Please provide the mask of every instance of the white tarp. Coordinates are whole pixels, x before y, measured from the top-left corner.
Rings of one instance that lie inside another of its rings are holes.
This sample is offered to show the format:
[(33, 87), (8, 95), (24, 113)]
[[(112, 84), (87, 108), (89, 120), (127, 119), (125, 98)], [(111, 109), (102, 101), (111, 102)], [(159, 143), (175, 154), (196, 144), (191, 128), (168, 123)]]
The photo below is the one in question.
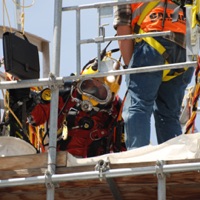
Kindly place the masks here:
[(5, 136), (1, 136), (0, 139), (0, 156), (2, 157), (9, 156), (26, 155), (32, 154), (36, 154), (36, 149), (30, 144), (21, 139), (14, 137)]
[[(89, 158), (77, 158), (68, 153), (67, 162), (67, 166), (95, 165), (99, 160), (109, 161), (114, 164), (121, 163), (126, 163), (149, 162), (153, 162), (159, 160), (165, 160), (163, 161), (172, 160), (179, 160), (200, 158), (200, 133), (182, 135), (172, 139), (162, 144), (154, 146), (150, 145), (124, 152), (107, 154), (100, 156)], [(36, 151), (34, 147), (28, 143), (18, 138), (12, 137), (0, 136), (0, 156), (12, 156), (23, 155), (36, 154)]]
[(68, 161), (67, 166), (94, 165), (101, 159), (107, 161), (108, 159), (111, 163), (115, 164), (120, 163), (125, 163), (148, 162), (153, 162), (159, 160), (165, 160), (163, 161), (172, 160), (180, 160), (189, 159), (200, 158), (200, 133), (196, 133), (194, 134), (189, 134), (185, 135), (185, 134), (182, 135), (172, 139), (162, 144), (153, 146), (151, 145), (139, 148), (124, 152), (107, 154), (105, 155), (89, 158), (76, 158), (70, 154), (68, 154)]

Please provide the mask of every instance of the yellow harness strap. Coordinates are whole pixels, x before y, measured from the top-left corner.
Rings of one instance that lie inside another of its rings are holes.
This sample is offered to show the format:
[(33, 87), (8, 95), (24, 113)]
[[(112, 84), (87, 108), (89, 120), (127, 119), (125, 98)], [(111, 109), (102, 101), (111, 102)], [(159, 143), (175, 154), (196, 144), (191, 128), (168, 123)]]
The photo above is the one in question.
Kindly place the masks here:
[[(143, 40), (156, 50), (157, 50), (158, 53), (163, 56), (165, 60), (165, 64), (168, 64), (168, 62), (166, 58), (166, 50), (164, 46), (162, 45), (156, 40), (152, 37), (145, 37), (143, 38), (136, 38), (135, 41), (137, 42), (141, 42), (139, 41)], [(141, 14), (136, 26), (136, 30), (137, 29), (139, 30), (139, 34), (141, 34), (145, 33), (140, 27), (141, 24), (144, 19), (153, 8), (157, 6), (157, 4), (161, 1), (155, 1), (153, 2), (149, 2)], [(176, 72), (172, 75), (168, 75), (170, 71), (171, 70), (163, 70), (163, 76), (162, 80), (164, 81), (168, 81), (183, 73), (184, 72)], [(186, 70), (187, 70), (187, 68), (183, 68)]]
[(140, 16), (140, 18), (138, 20), (137, 24), (140, 25), (142, 24), (140, 23), (142, 23), (144, 19), (151, 10), (158, 5), (160, 1), (152, 1), (154, 2), (149, 2), (145, 8), (144, 9)]

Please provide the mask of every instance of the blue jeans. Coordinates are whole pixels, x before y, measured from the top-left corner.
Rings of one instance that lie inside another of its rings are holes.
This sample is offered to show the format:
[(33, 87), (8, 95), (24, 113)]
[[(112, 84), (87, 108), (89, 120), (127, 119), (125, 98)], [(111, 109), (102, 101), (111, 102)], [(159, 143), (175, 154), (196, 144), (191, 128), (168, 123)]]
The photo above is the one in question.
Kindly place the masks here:
[[(162, 77), (163, 71), (130, 74), (126, 75), (126, 82), (128, 90), (122, 114), (125, 124), (125, 134), (126, 146), (128, 150), (150, 144), (150, 133), (151, 115), (154, 114), (157, 139), (159, 144), (183, 133), (182, 132), (179, 120), (181, 106), (185, 90), (187, 86), (190, 83), (194, 70), (192, 66), (182, 74), (166, 82), (162, 82)], [(164, 58), (153, 48), (143, 41), (135, 44), (134, 52), (131, 60), (129, 64), (129, 68), (135, 68), (145, 66), (163, 65), (165, 62)], [(186, 58), (186, 51), (181, 47), (161, 37), (157, 37), (157, 39), (166, 49), (170, 56), (169, 61), (171, 63), (185, 62)]]

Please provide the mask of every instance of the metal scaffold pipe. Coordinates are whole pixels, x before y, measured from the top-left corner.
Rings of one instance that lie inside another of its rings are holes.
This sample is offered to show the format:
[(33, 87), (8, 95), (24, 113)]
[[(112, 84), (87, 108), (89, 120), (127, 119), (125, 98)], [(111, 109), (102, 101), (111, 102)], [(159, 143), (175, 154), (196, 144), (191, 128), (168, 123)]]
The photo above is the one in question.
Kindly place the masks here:
[[(57, 143), (57, 128), (58, 108), (58, 103), (59, 85), (55, 84), (53, 85), (51, 87), (51, 94), (50, 115), (50, 120), (49, 124), (50, 124), (48, 154), (48, 168), (46, 174), (46, 176), (51, 177), (51, 175), (55, 174), (56, 168)], [(53, 72), (50, 76), (50, 79), (55, 83), (56, 83), (56, 77), (59, 76), (60, 70), (60, 51), (61, 37), (62, 5), (62, 0), (56, 1), (58, 0), (54, 0), (54, 28), (53, 49), (53, 53), (52, 64)], [(55, 188), (54, 184), (46, 184), (47, 190), (47, 195), (46, 199), (49, 200), (54, 200), (55, 192)]]
[(54, 80), (47, 78), (37, 79), (33, 79), (17, 81), (18, 80), (10, 81), (1, 81), (0, 84), (0, 89), (12, 89), (25, 88), (29, 88), (35, 86), (35, 87), (42, 86), (50, 86), (55, 85), (55, 84), (59, 86), (60, 84), (60, 86), (64, 84), (63, 79), (63, 77), (56, 77), (58, 78), (54, 78), (56, 79)]
[(21, 28), (21, 15), (20, 17), (21, 13), (21, 9), (20, 4), (21, 6), (21, 1), (20, 0), (16, 0), (16, 6), (15, 4), (16, 10), (16, 20), (17, 28), (20, 32)]
[(55, 0), (54, 7), (54, 22), (53, 39), (53, 50), (52, 67), (52, 71), (56, 74), (54, 75), (59, 76), (60, 72), (60, 57), (61, 39), (61, 34), (62, 14), (62, 0), (56, 1), (58, 0)]
[[(128, 176), (145, 175), (152, 174), (156, 174), (157, 172), (156, 166), (150, 166), (146, 167), (127, 168), (115, 169), (111, 169), (104, 172), (102, 174), (98, 171), (80, 172), (76, 173), (60, 174), (53, 174), (50, 178), (51, 183), (55, 182), (61, 182), (70, 181), (83, 180), (100, 179), (100, 177), (106, 178), (110, 178)], [(25, 185), (41, 184), (45, 184), (47, 180), (46, 176), (36, 176), (38, 177), (18, 178), (11, 179), (5, 180), (0, 180), (0, 187), (7, 187)], [(164, 164), (162, 167), (162, 173), (172, 173), (188, 171), (199, 171), (200, 167), (200, 162), (195, 162), (197, 163), (192, 163), (170, 164)]]
[(138, 73), (151, 72), (160, 71), (168, 69), (179, 69), (185, 67), (196, 67), (197, 63), (197, 61), (193, 61), (191, 62), (177, 63), (173, 64), (169, 64), (153, 66), (147, 66), (135, 68), (125, 69), (112, 71), (104, 72), (100, 72), (95, 74), (85, 75), (67, 77), (63, 77), (64, 82), (65, 81), (70, 80), (82, 79), (88, 77), (88, 78), (93, 77), (91, 78), (98, 77), (105, 77), (111, 75), (122, 75), (134, 73)]
[[(141, 2), (141, 0), (127, 0), (125, 1), (113, 1), (107, 2), (97, 3), (82, 5), (75, 6), (65, 7), (62, 8), (62, 11), (68, 11), (72, 10), (85, 9), (95, 8), (110, 7), (117, 5), (129, 4), (139, 2)], [(142, 2), (148, 2), (151, 0), (142, 0)]]
[(81, 70), (80, 71), (81, 67), (81, 48), (80, 44), (81, 36), (81, 30), (80, 17), (81, 19), (80, 14), (80, 10), (77, 10), (76, 15), (76, 30), (77, 28), (76, 35), (76, 65), (77, 65), (76, 69), (76, 73), (79, 74), (80, 74)]
[(0, 89), (8, 89), (25, 88), (35, 86), (50, 86), (52, 85), (61, 86), (63, 85), (65, 81), (82, 79), (88, 77), (103, 77), (111, 75), (122, 75), (126, 74), (137, 73), (152, 72), (159, 71), (167, 69), (177, 69), (185, 67), (194, 67), (197, 65), (197, 61), (193, 61), (191, 62), (177, 63), (173, 64), (169, 64), (153, 66), (146, 66), (137, 68), (120, 70), (104, 72), (102, 73), (98, 73), (90, 75), (68, 76), (66, 77), (55, 77), (55, 79), (44, 78), (42, 79), (32, 80), (12, 81), (1, 81), (0, 84)]
[(96, 43), (105, 42), (114, 41), (125, 40), (139, 38), (149, 37), (164, 36), (171, 35), (171, 31), (166, 31), (162, 32), (155, 32), (140, 34), (134, 35), (136, 34), (126, 35), (118, 36), (104, 37), (103, 36), (102, 41), (98, 38), (90, 39), (84, 39), (80, 40), (80, 44)]
[(170, 64), (153, 66), (141, 67), (130, 69), (118, 70), (114, 71), (102, 72), (90, 75), (69, 76), (63, 77), (56, 77), (53, 79), (46, 78), (38, 79), (27, 80), (15, 81), (1, 81), (0, 84), (0, 89), (7, 89), (26, 88), (35, 86), (50, 86), (50, 87), (54, 85), (58, 86), (62, 86), (63, 85), (65, 81), (82, 79), (88, 77), (103, 77), (111, 75), (118, 75), (136, 73), (152, 72), (159, 71), (167, 69), (179, 69), (185, 67), (194, 67), (197, 65), (197, 61), (191, 61), (193, 62), (189, 62)]

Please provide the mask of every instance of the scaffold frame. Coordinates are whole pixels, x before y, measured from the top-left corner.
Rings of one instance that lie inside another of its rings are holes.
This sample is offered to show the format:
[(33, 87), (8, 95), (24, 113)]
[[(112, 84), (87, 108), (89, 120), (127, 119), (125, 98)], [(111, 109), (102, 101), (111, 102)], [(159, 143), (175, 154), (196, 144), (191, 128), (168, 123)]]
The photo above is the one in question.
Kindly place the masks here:
[[(129, 3), (141, 2), (140, 0), (126, 0), (97, 3), (85, 5), (66, 7), (62, 7), (62, 0), (54, 0), (54, 22), (52, 68), (48, 78), (43, 78), (36, 80), (11, 81), (7, 82), (5, 81), (0, 82), (0, 89), (12, 89), (29, 87), (34, 86), (50, 86), (52, 93), (52, 100), (50, 111), (50, 129), (48, 157), (48, 166), (46, 175), (26, 178), (17, 178), (5, 180), (0, 180), (0, 187), (9, 187), (22, 185), (39, 184), (46, 184), (47, 188), (47, 200), (54, 200), (55, 190), (54, 182), (58, 182), (89, 179), (99, 179), (100, 177), (107, 178), (112, 178), (122, 176), (130, 176), (148, 174), (156, 174), (158, 181), (158, 189), (157, 196), (158, 200), (166, 200), (166, 179), (165, 174), (168, 173), (188, 171), (200, 171), (200, 162), (183, 164), (165, 164), (164, 161), (157, 161), (156, 165), (149, 167), (114, 169), (108, 169), (105, 171), (94, 171), (78, 173), (72, 173), (61, 175), (56, 175), (56, 151), (57, 135), (55, 134), (57, 131), (57, 121), (54, 119), (57, 118), (59, 86), (63, 85), (65, 81), (85, 78), (86, 75), (80, 75), (64, 77), (59, 77), (60, 56), (62, 21), (62, 12), (74, 10), (76, 11), (76, 27), (77, 31), (76, 36), (76, 50), (77, 54), (76, 59), (76, 74), (80, 74), (80, 64), (81, 50), (80, 46), (83, 44), (96, 43), (98, 52), (98, 58), (100, 58), (101, 44), (106, 41), (127, 39), (161, 35), (169, 35), (170, 32), (142, 34), (113, 37), (107, 37), (99, 31), (99, 35), (94, 39), (88, 38), (90, 39), (80, 40), (80, 10), (85, 9), (96, 8), (98, 13), (100, 8)], [(139, 68), (135, 69), (119, 70), (112, 72), (93, 74), (92, 77), (102, 77), (110, 74), (115, 75), (157, 71), (167, 69), (181, 68), (184, 66), (189, 67), (193, 67), (197, 65), (197, 61), (193, 60), (193, 56), (198, 54), (197, 50), (199, 49), (199, 39), (196, 46), (194, 48), (189, 41), (187, 44), (187, 62), (183, 63), (180, 63)], [(187, 13), (191, 12), (191, 8), (187, 7)], [(98, 22), (98, 27), (102, 26), (100, 19)], [(191, 27), (191, 21), (187, 21), (187, 25)], [(187, 35), (187, 41), (190, 40), (190, 34)], [(150, 0), (143, 0), (142, 2), (148, 2)], [(191, 32), (187, 29), (188, 33)], [(88, 74), (87, 77), (91, 77)]]

